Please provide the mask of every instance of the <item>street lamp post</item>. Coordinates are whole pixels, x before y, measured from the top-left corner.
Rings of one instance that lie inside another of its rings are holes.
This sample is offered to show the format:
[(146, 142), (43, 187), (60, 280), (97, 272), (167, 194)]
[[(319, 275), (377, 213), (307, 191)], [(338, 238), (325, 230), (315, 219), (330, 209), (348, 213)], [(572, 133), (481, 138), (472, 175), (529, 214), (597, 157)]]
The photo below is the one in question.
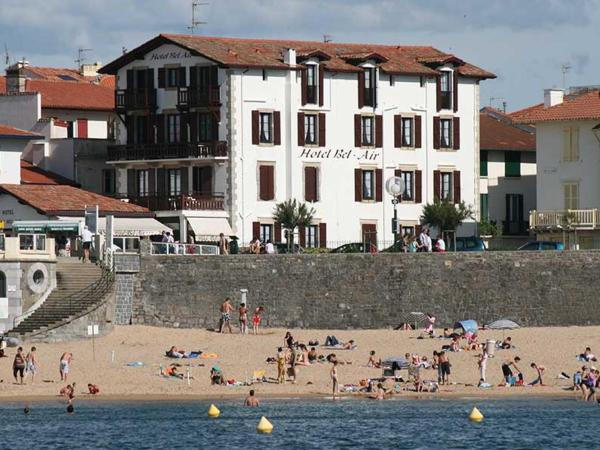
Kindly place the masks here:
[(397, 206), (401, 201), (403, 191), (404, 193), (405, 185), (404, 181), (401, 177), (395, 176), (389, 178), (386, 182), (386, 190), (388, 194), (392, 196), (392, 202), (394, 210), (394, 214), (392, 222), (392, 229), (394, 237), (394, 241), (393, 245), (395, 245), (398, 239), (398, 223)]

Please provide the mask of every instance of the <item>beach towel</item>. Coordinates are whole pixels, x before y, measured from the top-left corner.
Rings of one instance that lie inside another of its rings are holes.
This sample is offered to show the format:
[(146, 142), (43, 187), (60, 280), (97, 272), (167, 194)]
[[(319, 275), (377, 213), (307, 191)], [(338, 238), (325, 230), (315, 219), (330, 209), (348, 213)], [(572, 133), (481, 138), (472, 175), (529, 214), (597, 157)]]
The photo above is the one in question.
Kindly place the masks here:
[(126, 366), (133, 367), (140, 367), (145, 365), (144, 363), (139, 361), (134, 361), (136, 362), (130, 362), (126, 364)]
[(219, 355), (215, 353), (202, 353), (200, 356), (200, 358), (206, 359), (219, 358)]

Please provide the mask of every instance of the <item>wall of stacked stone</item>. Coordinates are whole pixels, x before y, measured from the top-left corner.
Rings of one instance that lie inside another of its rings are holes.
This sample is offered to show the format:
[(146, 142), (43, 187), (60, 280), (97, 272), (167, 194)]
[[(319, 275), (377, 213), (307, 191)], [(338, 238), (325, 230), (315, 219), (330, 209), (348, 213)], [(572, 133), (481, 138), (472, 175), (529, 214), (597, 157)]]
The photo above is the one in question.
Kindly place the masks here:
[(130, 324), (132, 319), (132, 312), (134, 293), (134, 285), (137, 274), (140, 268), (140, 256), (131, 254), (122, 254), (120, 255), (115, 255), (114, 261), (115, 281), (115, 286), (116, 300), (114, 304), (114, 320), (116, 324), (123, 325)]
[(251, 308), (263, 304), (267, 312), (265, 318), (269, 326), (329, 329), (394, 327), (407, 320), (412, 311), (430, 312), (436, 316), (441, 326), (451, 326), (456, 320), (471, 318), (483, 323), (505, 317), (527, 326), (577, 325), (600, 324), (600, 309), (598, 303), (600, 288), (600, 251), (580, 251), (576, 252), (508, 252), (425, 254), (344, 254), (304, 255), (161, 256), (141, 255), (139, 273), (129, 272), (135, 278), (132, 311), (132, 323), (172, 327), (215, 327), (219, 318), (218, 307), (226, 296), (232, 297), (237, 305), (240, 298), (240, 289), (248, 289), (248, 301)]

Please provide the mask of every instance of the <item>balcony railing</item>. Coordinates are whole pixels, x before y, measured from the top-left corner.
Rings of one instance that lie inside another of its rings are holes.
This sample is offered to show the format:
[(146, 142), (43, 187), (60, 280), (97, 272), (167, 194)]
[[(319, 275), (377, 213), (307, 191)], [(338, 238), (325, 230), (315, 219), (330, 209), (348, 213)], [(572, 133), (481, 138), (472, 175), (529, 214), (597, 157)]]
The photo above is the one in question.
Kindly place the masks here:
[(227, 142), (223, 141), (214, 141), (203, 143), (182, 143), (160, 144), (137, 144), (108, 146), (108, 160), (113, 162), (120, 161), (143, 160), (178, 159), (183, 159), (194, 158), (198, 159), (219, 158), (224, 158), (228, 156), (228, 149)]
[(152, 211), (167, 211), (190, 210), (224, 210), (224, 195), (221, 193), (207, 193), (198, 192), (194, 193), (173, 195), (165, 194), (133, 195), (119, 195), (118, 198), (140, 206), (145, 207)]
[(564, 229), (591, 230), (600, 228), (600, 209), (583, 209), (581, 210), (558, 210), (538, 211), (534, 210), (530, 212), (530, 225), (532, 229)]
[(193, 87), (178, 87), (178, 97), (177, 106), (181, 109), (187, 109), (191, 107), (199, 107), (220, 106), (220, 91), (219, 87), (212, 87), (204, 89)]
[(147, 109), (152, 109), (156, 108), (157, 102), (155, 89), (127, 89), (123, 90), (115, 90), (115, 104), (116, 110), (121, 112), (126, 110)]

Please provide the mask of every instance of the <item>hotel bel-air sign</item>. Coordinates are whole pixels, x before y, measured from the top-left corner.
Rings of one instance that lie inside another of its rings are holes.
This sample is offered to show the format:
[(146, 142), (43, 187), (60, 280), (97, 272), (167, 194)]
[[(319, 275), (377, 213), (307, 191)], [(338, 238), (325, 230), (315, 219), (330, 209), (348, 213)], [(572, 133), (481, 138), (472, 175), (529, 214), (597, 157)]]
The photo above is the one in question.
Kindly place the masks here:
[(302, 148), (299, 157), (302, 158), (332, 160), (346, 160), (369, 161), (378, 161), (381, 156), (381, 149), (359, 149), (361, 150), (353, 149), (322, 149)]

